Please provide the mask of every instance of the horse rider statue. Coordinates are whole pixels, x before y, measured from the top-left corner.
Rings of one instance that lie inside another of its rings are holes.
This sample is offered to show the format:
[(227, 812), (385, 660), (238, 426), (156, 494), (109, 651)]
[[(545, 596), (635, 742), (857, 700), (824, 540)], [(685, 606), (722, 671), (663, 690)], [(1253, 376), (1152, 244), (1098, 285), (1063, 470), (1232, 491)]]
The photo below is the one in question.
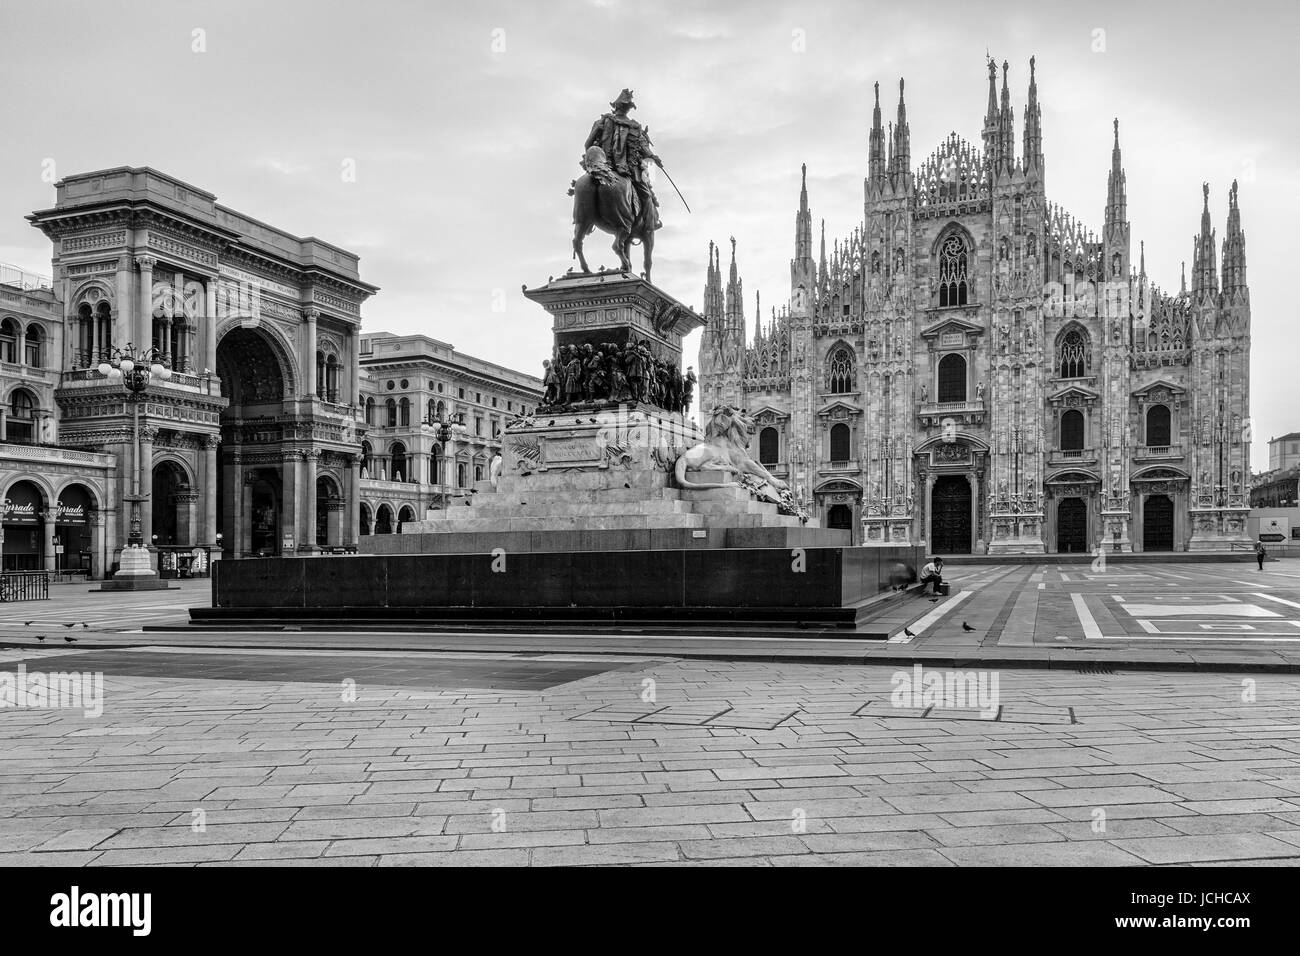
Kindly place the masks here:
[(644, 163), (648, 161), (662, 167), (662, 161), (654, 151), (646, 129), (628, 114), (636, 107), (632, 91), (625, 88), (611, 104), (613, 112), (603, 114), (594, 124), (584, 146), (584, 151), (598, 145), (604, 153), (606, 161), (616, 173), (631, 180), (639, 202), (638, 219), (643, 217), (657, 229), (663, 226), (658, 216), (658, 202), (644, 169)]

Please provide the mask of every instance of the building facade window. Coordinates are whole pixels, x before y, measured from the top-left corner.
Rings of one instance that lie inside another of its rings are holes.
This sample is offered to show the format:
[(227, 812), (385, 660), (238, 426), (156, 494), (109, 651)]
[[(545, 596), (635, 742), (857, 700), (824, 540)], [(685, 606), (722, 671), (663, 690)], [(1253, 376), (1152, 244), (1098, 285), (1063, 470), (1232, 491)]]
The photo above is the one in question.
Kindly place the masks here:
[(7, 318), (0, 322), (0, 363), (18, 364), (19, 346), (19, 326), (15, 319)]
[(777, 465), (779, 461), (779, 434), (776, 428), (768, 426), (762, 429), (759, 436), (759, 462), (765, 466)]
[(394, 442), (390, 450), (392, 468), (389, 476), (390, 480), (399, 482), (411, 480), (408, 467), (406, 448), (402, 442)]
[(39, 368), (44, 368), (44, 347), (45, 337), (43, 329), (38, 325), (33, 324), (28, 326), (25, 336), (24, 362), (28, 367)]
[(1060, 449), (1067, 451), (1076, 451), (1085, 449), (1085, 421), (1083, 413), (1074, 409), (1063, 412), (1060, 422)]
[(939, 291), (939, 307), (967, 305), (969, 300), (969, 284), (968, 255), (965, 244), (959, 236), (949, 235), (940, 246), (938, 267)]
[(828, 391), (832, 394), (844, 394), (853, 392), (855, 388), (855, 365), (852, 353), (846, 346), (840, 346), (833, 351), (830, 356), (827, 369), (828, 380)]
[(20, 444), (34, 444), (36, 439), (37, 402), (34, 395), (25, 389), (19, 388), (11, 394), (6, 434), (8, 441)]
[(851, 434), (849, 426), (843, 423), (837, 423), (830, 428), (830, 458), (832, 462), (847, 462), (851, 457)]
[(1090, 361), (1088, 342), (1082, 330), (1076, 327), (1068, 330), (1061, 339), (1058, 349), (1057, 366), (1060, 378), (1078, 378), (1086, 376)]
[(1148, 409), (1146, 417), (1146, 445), (1151, 446), (1169, 446), (1171, 442), (1171, 414), (1167, 405), (1153, 405)]
[(938, 370), (938, 378), (937, 401), (941, 403), (952, 402), (964, 402), (967, 398), (967, 362), (961, 354), (951, 353), (940, 359)]

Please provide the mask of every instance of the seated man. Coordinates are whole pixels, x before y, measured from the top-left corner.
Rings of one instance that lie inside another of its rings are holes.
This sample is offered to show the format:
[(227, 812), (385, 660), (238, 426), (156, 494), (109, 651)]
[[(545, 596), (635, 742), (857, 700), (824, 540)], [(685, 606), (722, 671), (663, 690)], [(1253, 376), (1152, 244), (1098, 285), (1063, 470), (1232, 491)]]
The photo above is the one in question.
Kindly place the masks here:
[(923, 567), (919, 581), (922, 586), (922, 592), (926, 583), (933, 582), (933, 592), (937, 594), (939, 585), (942, 584), (942, 576), (943, 558), (936, 556)]

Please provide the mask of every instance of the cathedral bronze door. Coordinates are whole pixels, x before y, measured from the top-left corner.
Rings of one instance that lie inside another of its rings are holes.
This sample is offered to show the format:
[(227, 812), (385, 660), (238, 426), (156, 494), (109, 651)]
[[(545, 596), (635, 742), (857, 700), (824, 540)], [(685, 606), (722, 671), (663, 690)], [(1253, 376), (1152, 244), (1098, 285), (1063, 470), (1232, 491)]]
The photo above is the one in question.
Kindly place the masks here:
[(1057, 505), (1057, 553), (1084, 553), (1087, 549), (1087, 508), (1085, 502), (1079, 497), (1063, 498)]
[(931, 502), (931, 513), (932, 553), (940, 555), (949, 554), (971, 554), (971, 485), (963, 475), (947, 475), (937, 479), (933, 488)]
[(1163, 495), (1150, 495), (1145, 498), (1143, 506), (1143, 551), (1172, 551), (1174, 540), (1174, 522), (1173, 503), (1170, 497)]
[(832, 529), (852, 530), (852, 510), (848, 505), (838, 504), (833, 506), (827, 511), (826, 527)]

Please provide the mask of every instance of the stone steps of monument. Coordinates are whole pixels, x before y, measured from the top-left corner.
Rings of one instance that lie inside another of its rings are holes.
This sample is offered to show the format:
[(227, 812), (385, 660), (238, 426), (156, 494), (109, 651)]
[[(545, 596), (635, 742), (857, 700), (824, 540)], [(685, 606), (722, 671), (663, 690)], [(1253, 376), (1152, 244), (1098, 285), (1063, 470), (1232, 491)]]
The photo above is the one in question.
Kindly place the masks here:
[(583, 517), (689, 514), (695, 513), (689, 503), (676, 499), (647, 499), (636, 501), (573, 500), (567, 501), (544, 501), (528, 500), (523, 504), (513, 497), (505, 500), (477, 499), (471, 507), (452, 508), (446, 514), (445, 520), (457, 522), (471, 518), (484, 519), (491, 518), (504, 519), (528, 516), (551, 517)]
[(530, 516), (477, 518), (471, 517), (453, 520), (414, 522), (409, 533), (481, 532), (568, 531), (578, 530), (585, 531), (684, 528), (705, 528), (705, 520), (701, 515), (688, 514), (632, 514), (597, 516), (586, 515), (572, 516)]
[(801, 527), (800, 519), (794, 516), (774, 514), (746, 514), (729, 513), (725, 514), (707, 515), (702, 516), (708, 528), (794, 528)]
[(654, 490), (669, 488), (671, 480), (669, 473), (661, 470), (613, 469), (582, 471), (558, 469), (544, 472), (534, 472), (526, 476), (501, 476), (498, 483), (497, 493), (546, 490), (559, 491), (574, 490), (623, 489), (626, 485), (633, 489)]
[(739, 486), (731, 485), (726, 487), (713, 489), (681, 489), (681, 494), (684, 500), (695, 502), (749, 502), (754, 500), (747, 490)]
[(780, 512), (775, 504), (748, 499), (740, 501), (690, 501), (684, 502), (695, 513), (711, 516), (740, 515), (776, 515)]
[(654, 500), (680, 500), (683, 494), (673, 487), (651, 490), (636, 488), (619, 487), (599, 489), (519, 489), (472, 495), (473, 506), (476, 507), (487, 501), (508, 501), (517, 506), (531, 507), (550, 502), (571, 503), (580, 500), (595, 502), (637, 502), (647, 500), (651, 495)]

